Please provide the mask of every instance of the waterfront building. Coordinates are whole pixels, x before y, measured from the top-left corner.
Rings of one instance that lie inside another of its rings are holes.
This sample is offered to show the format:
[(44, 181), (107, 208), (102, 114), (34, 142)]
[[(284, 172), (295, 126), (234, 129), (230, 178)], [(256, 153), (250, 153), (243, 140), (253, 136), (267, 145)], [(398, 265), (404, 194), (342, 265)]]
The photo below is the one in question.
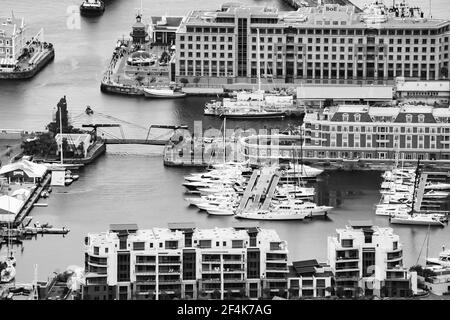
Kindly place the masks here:
[(449, 106), (450, 100), (450, 80), (438, 81), (406, 81), (403, 79), (397, 79), (395, 87), (396, 94), (397, 100), (404, 102), (410, 102), (432, 104), (436, 104), (445, 106)]
[(316, 259), (311, 260), (295, 261), (289, 267), (288, 283), (289, 289), (289, 298), (292, 299), (296, 297), (313, 298), (327, 297), (331, 295), (332, 282), (334, 276), (330, 266), (322, 263), (318, 263)]
[(281, 240), (275, 231), (256, 227), (245, 227), (198, 229), (191, 224), (169, 224), (169, 228), (156, 228), (140, 231), (136, 225), (111, 225), (110, 231), (98, 234), (89, 234), (86, 238), (85, 266), (86, 282), (82, 290), (84, 299), (138, 299), (197, 298), (203, 296), (208, 296), (221, 299), (245, 295), (251, 298), (260, 298), (263, 294), (272, 296), (281, 292), (286, 296), (288, 288), (287, 244)]
[(374, 226), (371, 221), (350, 221), (346, 228), (336, 230), (337, 234), (328, 238), (328, 262), (334, 273), (336, 291), (350, 297), (361, 294), (394, 297), (408, 297), (413, 293), (417, 293), (417, 273), (408, 271), (403, 265), (403, 248), (398, 235), (394, 234), (393, 229)]
[(282, 163), (302, 159), (308, 162), (340, 166), (351, 165), (355, 169), (367, 169), (373, 167), (383, 167), (394, 164), (397, 160), (412, 165), (420, 158), (424, 164), (434, 164), (445, 165), (450, 162), (450, 109), (421, 105), (403, 105), (395, 107), (376, 107), (364, 105), (342, 105), (327, 108), (322, 112), (306, 113), (303, 126), (303, 134), (291, 135), (255, 135), (241, 139), (241, 146), (244, 151), (245, 158), (254, 164), (263, 163), (276, 159)]
[(0, 71), (4, 65), (15, 65), (18, 58), (22, 52), (21, 51), (25, 44), (25, 40), (26, 26), (23, 18), (17, 18), (12, 15), (12, 17), (4, 18), (0, 17)]
[(136, 15), (136, 21), (133, 25), (132, 27), (132, 31), (130, 35), (134, 44), (143, 44), (147, 42), (148, 40), (148, 34), (147, 29), (148, 31), (148, 25), (144, 24), (142, 21), (142, 17), (140, 13)]
[(0, 168), (0, 176), (7, 179), (8, 184), (15, 183), (30, 183), (34, 184), (38, 182), (43, 178), (47, 171), (47, 167), (45, 165), (36, 163), (26, 160), (22, 160), (20, 161), (5, 165)]
[(11, 196), (6, 195), (2, 195), (1, 197), (0, 195), (0, 225), (5, 225), (10, 224), (14, 222), (16, 217), (23, 207), (23, 206), (25, 202), (24, 201)]
[(427, 266), (426, 269), (430, 270), (435, 274), (425, 278), (421, 277), (424, 285), (424, 289), (430, 290), (428, 291), (439, 296), (446, 295), (450, 294), (450, 267), (434, 266)]
[(372, 85), (307, 85), (297, 87), (297, 98), (300, 104), (310, 107), (325, 107), (328, 100), (331, 104), (363, 104), (386, 103), (391, 103), (393, 96), (393, 86), (387, 85), (382, 86)]
[[(257, 55), (259, 50), (260, 70), (264, 82), (273, 83), (298, 83), (302, 82), (339, 84), (348, 82), (361, 81), (384, 83), (389, 82), (393, 83), (396, 77), (401, 77), (425, 80), (440, 80), (448, 73), (449, 55), (450, 21), (435, 19), (426, 17), (415, 9), (402, 16), (398, 14), (398, 10), (382, 8), (372, 14), (367, 12), (357, 13), (354, 6), (324, 5), (316, 7), (303, 7), (295, 11), (282, 12), (274, 8), (229, 3), (224, 5), (218, 10), (206, 10), (194, 9), (188, 13), (176, 33), (176, 79), (186, 78), (189, 82), (198, 77), (200, 82), (224, 84), (257, 82)], [(258, 41), (260, 48), (256, 50)]]
[(165, 16), (151, 16), (151, 23), (149, 27), (149, 33), (151, 34), (152, 42), (156, 45), (170, 45), (170, 46), (175, 44), (176, 36), (176, 32), (180, 25), (184, 17), (173, 16), (169, 16), (163, 15)]
[(57, 151), (58, 155), (62, 149), (63, 140), (67, 142), (67, 148), (64, 152), (71, 152), (75, 155), (77, 155), (83, 158), (87, 157), (88, 150), (91, 146), (93, 144), (93, 140), (91, 134), (86, 133), (80, 134), (69, 133), (71, 134), (62, 133), (64, 134), (56, 134), (55, 139), (57, 146)]

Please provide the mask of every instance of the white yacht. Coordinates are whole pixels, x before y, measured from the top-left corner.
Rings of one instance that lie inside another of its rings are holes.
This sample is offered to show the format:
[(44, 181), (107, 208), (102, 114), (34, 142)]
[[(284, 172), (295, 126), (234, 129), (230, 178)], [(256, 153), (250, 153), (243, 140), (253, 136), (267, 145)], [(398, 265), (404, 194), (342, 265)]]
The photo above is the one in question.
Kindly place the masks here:
[(320, 216), (325, 216), (332, 207), (324, 206), (318, 206), (314, 203), (297, 200), (293, 202), (284, 203), (278, 205), (268, 210), (259, 210), (251, 212), (245, 212), (237, 213), (236, 216), (237, 218), (257, 220), (302, 220), (307, 217)]
[(188, 197), (184, 199), (186, 201), (191, 205), (197, 206), (197, 204), (202, 204), (222, 201), (230, 199), (236, 199), (236, 200), (240, 197), (235, 193), (224, 193), (222, 194), (211, 194), (206, 196), (196, 197)]
[(409, 213), (411, 209), (409, 205), (403, 204), (392, 204), (389, 203), (385, 204), (380, 204), (376, 205), (375, 215), (387, 216), (391, 216), (397, 214), (405, 214)]
[(314, 178), (318, 176), (323, 173), (324, 170), (306, 165), (302, 164), (290, 164), (290, 167), (281, 171), (282, 176), (280, 176), (284, 179), (289, 179), (310, 178)]
[(282, 184), (281, 186), (277, 186), (276, 191), (275, 198), (287, 198), (291, 196), (295, 198), (310, 198), (314, 196), (315, 194), (315, 188), (301, 187), (290, 184)]
[(450, 188), (450, 184), (448, 183), (429, 183), (425, 186), (425, 190), (449, 190)]
[(443, 199), (447, 198), (450, 194), (450, 192), (445, 191), (441, 191), (431, 190), (429, 191), (428, 191), (423, 194), (423, 198), (439, 199)]
[(211, 215), (229, 216), (235, 214), (236, 206), (231, 204), (226, 204), (224, 205), (220, 205), (214, 208), (212, 208), (206, 209), (207, 213)]
[(181, 91), (175, 90), (169, 87), (155, 87), (145, 88), (144, 86), (143, 90), (145, 97), (154, 98), (166, 99), (169, 98), (182, 98), (186, 96), (186, 93)]
[(427, 258), (426, 263), (432, 265), (439, 265), (445, 267), (450, 267), (450, 250), (445, 250), (445, 248), (444, 246), (442, 251), (437, 258)]
[(390, 218), (390, 223), (395, 224), (420, 225), (435, 226), (445, 226), (446, 215), (427, 213), (399, 213), (397, 214), (393, 214)]

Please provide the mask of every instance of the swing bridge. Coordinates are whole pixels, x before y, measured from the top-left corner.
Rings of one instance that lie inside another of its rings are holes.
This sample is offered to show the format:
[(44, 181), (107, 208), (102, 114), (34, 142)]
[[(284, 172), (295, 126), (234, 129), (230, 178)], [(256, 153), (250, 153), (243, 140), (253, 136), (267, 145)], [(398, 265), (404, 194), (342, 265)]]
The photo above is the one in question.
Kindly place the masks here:
[(184, 130), (188, 130), (188, 126), (184, 125), (161, 125), (153, 124), (148, 127), (117, 118), (100, 112), (94, 111), (90, 112), (87, 111), (70, 118), (70, 123), (76, 128), (85, 129), (90, 128), (94, 131), (97, 137), (101, 137), (103, 142), (107, 145), (146, 145), (165, 146), (173, 135)]

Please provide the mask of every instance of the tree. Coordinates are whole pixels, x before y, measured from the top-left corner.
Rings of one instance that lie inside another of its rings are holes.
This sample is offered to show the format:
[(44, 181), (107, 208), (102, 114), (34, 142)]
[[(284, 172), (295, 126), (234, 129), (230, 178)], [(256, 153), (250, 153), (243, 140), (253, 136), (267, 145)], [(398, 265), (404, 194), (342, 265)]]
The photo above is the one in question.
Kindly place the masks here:
[(232, 296), (232, 290), (230, 289), (228, 289), (226, 293), (226, 300), (231, 300)]
[(413, 271), (418, 272), (416, 273), (420, 276), (422, 276), (423, 272), (423, 267), (420, 265), (413, 265), (415, 266), (410, 267), (409, 271)]
[(197, 87), (198, 85), (198, 84), (200, 81), (200, 77), (196, 77), (193, 79), (193, 83), (194, 82)]
[(441, 77), (446, 78), (448, 78), (448, 68), (444, 67), (440, 69), (440, 73)]
[(280, 288), (277, 295), (280, 297), (285, 298), (286, 294), (286, 290), (282, 288)]
[(293, 288), (289, 288), (288, 291), (289, 295), (289, 299), (293, 300), (298, 298), (297, 293), (296, 295), (297, 291), (297, 290)]
[(332, 106), (334, 102), (333, 99), (325, 99), (323, 107), (325, 108), (330, 107)]
[(327, 292), (331, 294), (329, 295), (333, 295), (334, 291), (334, 288), (330, 286), (328, 287), (326, 287), (325, 290)]
[(246, 296), (246, 290), (243, 288), (241, 288), (239, 293), (241, 298), (245, 298)]
[(271, 292), (270, 288), (267, 287), (263, 289), (263, 298), (268, 299), (271, 297)]
[(182, 84), (184, 85), (182, 86), (186, 86), (187, 83), (188, 85), (189, 81), (189, 80), (185, 78), (182, 78), (178, 81)]
[(342, 298), (344, 295), (344, 288), (340, 286), (336, 287), (336, 295), (337, 297)]
[(218, 300), (221, 298), (221, 291), (217, 289), (215, 289), (212, 294), (212, 298)]

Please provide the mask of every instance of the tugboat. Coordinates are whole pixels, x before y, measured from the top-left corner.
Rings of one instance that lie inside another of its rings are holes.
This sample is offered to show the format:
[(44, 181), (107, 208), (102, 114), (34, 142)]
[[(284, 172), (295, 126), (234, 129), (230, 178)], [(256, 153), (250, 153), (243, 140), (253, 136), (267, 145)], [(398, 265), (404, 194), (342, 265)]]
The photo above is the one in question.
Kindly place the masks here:
[(103, 1), (99, 0), (84, 0), (80, 7), (80, 14), (83, 16), (99, 16), (103, 14), (105, 10), (105, 5)]

